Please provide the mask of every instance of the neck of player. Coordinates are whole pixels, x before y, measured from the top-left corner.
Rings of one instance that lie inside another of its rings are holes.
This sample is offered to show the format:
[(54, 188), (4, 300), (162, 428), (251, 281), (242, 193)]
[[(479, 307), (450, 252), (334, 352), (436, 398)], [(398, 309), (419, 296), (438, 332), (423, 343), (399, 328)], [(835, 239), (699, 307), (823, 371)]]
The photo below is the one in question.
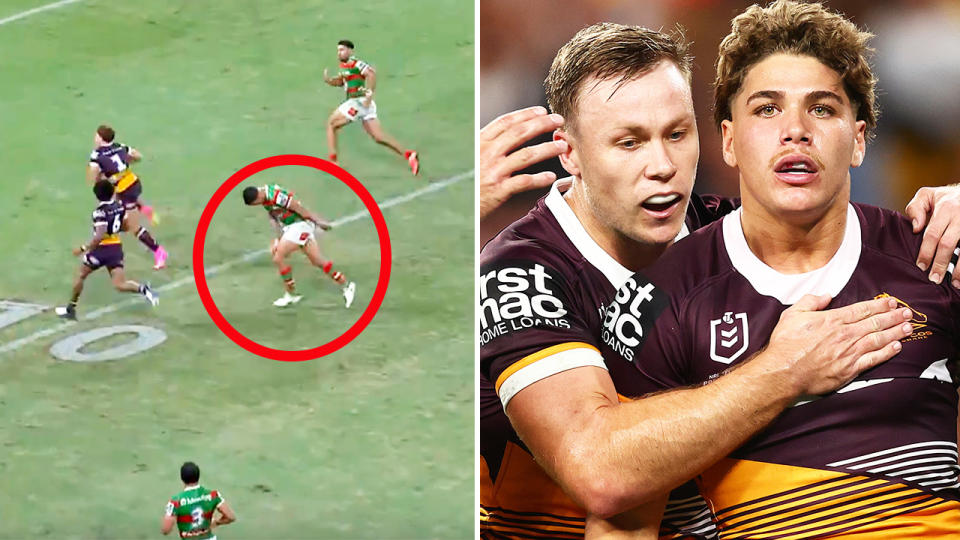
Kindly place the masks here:
[(665, 243), (653, 243), (636, 240), (605, 224), (596, 215), (597, 210), (592, 208), (583, 195), (582, 190), (572, 188), (567, 191), (564, 197), (571, 209), (592, 239), (608, 254), (621, 265), (629, 270), (636, 272), (654, 263), (672, 243), (672, 239)]
[(797, 274), (813, 271), (825, 266), (836, 253), (843, 241), (847, 220), (847, 209), (850, 198), (850, 185), (849, 180), (843, 189), (828, 202), (802, 211), (792, 211), (765, 206), (745, 188), (744, 182), (741, 182), (742, 207), (741, 224), (747, 244), (753, 253), (768, 266), (783, 274)]

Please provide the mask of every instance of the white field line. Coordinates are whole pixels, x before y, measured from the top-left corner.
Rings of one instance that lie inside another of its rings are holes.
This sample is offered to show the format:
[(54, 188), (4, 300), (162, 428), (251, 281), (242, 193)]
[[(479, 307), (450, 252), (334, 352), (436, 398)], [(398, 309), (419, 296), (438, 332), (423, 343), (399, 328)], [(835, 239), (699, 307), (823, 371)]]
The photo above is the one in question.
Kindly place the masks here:
[(82, 1), (80, 0), (62, 0), (34, 8), (0, 19), (0, 26), (28, 17), (32, 15), (46, 11), (55, 9)]
[[(440, 190), (465, 179), (473, 177), (474, 171), (472, 170), (433, 183), (409, 193), (388, 199), (378, 204), (381, 210), (402, 204), (419, 197)], [(43, 338), (57, 333), (77, 324), (77, 321), (64, 321), (8, 343), (0, 345), (0, 353), (15, 351), (26, 345)], [(248, 252), (241, 256), (211, 267), (205, 270), (205, 276), (212, 276), (239, 264), (247, 262), (268, 253), (267, 248)], [(90, 321), (128, 306), (143, 302), (142, 298), (134, 297), (95, 310), (79, 318), (84, 321)], [(162, 292), (172, 290), (194, 282), (194, 277), (192, 271), (189, 275), (155, 288), (156, 292)], [(370, 216), (365, 210), (335, 220), (331, 223), (336, 227)]]

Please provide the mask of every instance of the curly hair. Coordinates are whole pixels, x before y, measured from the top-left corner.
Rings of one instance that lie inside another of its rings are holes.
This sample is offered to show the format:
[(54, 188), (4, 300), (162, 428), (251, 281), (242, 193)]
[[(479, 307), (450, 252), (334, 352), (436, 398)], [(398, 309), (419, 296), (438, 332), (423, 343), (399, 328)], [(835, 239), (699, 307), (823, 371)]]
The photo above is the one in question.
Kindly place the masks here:
[(804, 3), (792, 0), (777, 0), (765, 7), (754, 4), (732, 20), (732, 31), (721, 41), (714, 85), (714, 120), (718, 130), (723, 120), (731, 119), (731, 101), (739, 91), (750, 68), (771, 54), (788, 53), (813, 57), (838, 73), (841, 77), (845, 90), (855, 109), (857, 120), (865, 120), (867, 137), (872, 138), (879, 112), (875, 90), (877, 81), (867, 59), (874, 51), (867, 44), (874, 34), (861, 30), (841, 14), (830, 11), (819, 3)]
[(619, 77), (621, 85), (651, 70), (664, 59), (675, 63), (689, 82), (691, 74), (692, 58), (689, 53), (689, 47), (679, 26), (671, 34), (635, 26), (630, 26), (606, 22), (592, 25), (581, 30), (569, 41), (560, 48), (554, 59), (544, 83), (547, 100), (551, 110), (565, 118), (568, 129), (572, 127), (582, 83), (591, 76), (603, 80)]

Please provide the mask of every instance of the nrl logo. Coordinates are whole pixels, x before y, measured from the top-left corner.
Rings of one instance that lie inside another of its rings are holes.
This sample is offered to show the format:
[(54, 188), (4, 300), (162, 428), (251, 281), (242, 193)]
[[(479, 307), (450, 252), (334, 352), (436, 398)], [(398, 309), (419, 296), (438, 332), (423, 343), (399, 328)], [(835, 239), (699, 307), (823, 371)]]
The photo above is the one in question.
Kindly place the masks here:
[(710, 350), (711, 359), (725, 364), (730, 364), (742, 355), (748, 347), (749, 338), (747, 317), (745, 313), (732, 314), (734, 312), (725, 312), (722, 318), (711, 320), (711, 326), (710, 333), (711, 337)]

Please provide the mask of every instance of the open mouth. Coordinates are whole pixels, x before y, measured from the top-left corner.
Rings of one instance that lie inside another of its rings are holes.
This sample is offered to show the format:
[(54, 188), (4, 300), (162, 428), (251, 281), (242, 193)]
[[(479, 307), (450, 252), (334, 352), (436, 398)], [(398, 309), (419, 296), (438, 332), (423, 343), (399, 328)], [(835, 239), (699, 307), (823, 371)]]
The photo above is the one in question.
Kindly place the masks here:
[(780, 180), (792, 185), (803, 185), (813, 181), (816, 178), (820, 168), (816, 162), (810, 157), (802, 154), (794, 154), (784, 157), (777, 161), (774, 167), (774, 171), (776, 175)]
[(668, 194), (651, 196), (643, 201), (642, 207), (654, 213), (661, 213), (669, 211), (673, 207), (683, 198), (679, 194), (675, 193)]
[(778, 161), (775, 167), (775, 172), (781, 174), (810, 174), (818, 172), (819, 168), (815, 162), (810, 157), (799, 155), (794, 155), (785, 157)]

